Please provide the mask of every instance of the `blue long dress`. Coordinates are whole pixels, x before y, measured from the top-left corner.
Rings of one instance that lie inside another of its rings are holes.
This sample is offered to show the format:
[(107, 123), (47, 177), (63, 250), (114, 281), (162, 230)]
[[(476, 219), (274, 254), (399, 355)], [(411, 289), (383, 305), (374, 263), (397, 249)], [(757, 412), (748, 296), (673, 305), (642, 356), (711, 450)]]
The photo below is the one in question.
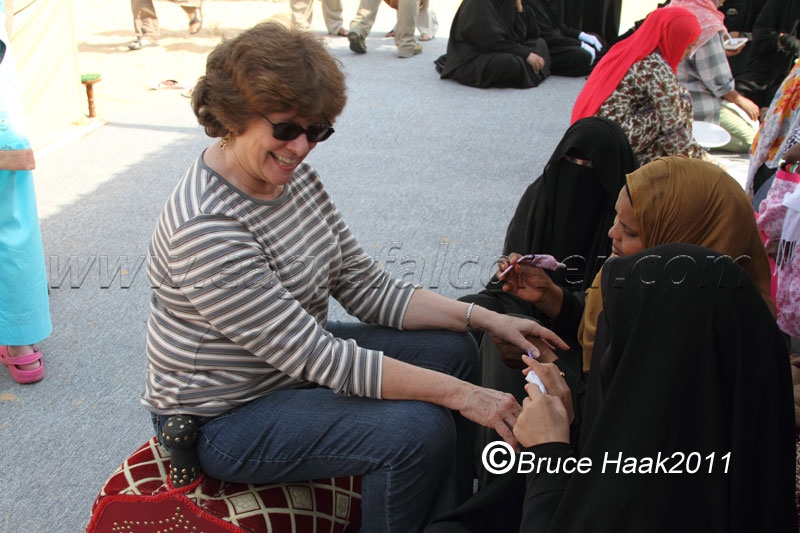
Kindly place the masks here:
[[(0, 169), (0, 345), (20, 346), (34, 344), (46, 338), (52, 331), (47, 290), (47, 280), (44, 256), (36, 204), (32, 171)], [(17, 78), (16, 65), (10, 49), (9, 37), (6, 28), (5, 2), (0, 0), (0, 46), (5, 52), (0, 64), (0, 150), (30, 150), (30, 145), (26, 134), (21, 97)]]

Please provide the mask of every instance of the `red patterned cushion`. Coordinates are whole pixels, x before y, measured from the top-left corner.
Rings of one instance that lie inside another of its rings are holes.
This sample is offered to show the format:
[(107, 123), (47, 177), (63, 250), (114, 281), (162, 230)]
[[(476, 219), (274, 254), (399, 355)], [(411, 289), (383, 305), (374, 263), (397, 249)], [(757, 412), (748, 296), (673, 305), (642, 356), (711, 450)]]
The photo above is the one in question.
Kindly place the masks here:
[(305, 482), (259, 485), (230, 483), (204, 476), (188, 486), (174, 489), (168, 481), (169, 459), (153, 437), (129, 457), (110, 477), (95, 500), (87, 533), (122, 532), (156, 532), (178, 526), (180, 530), (195, 530), (209, 533), (228, 532), (257, 532), (324, 531), (339, 532), (358, 531), (360, 524), (360, 477), (334, 478)]

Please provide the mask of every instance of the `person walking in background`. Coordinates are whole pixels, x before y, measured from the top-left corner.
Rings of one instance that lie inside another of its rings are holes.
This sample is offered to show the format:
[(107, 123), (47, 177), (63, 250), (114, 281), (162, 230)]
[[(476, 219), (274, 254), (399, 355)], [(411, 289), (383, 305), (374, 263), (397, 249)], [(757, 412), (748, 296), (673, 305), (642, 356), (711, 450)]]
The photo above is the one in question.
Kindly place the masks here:
[(46, 270), (36, 203), (32, 171), (35, 165), (34, 156), (26, 134), (21, 97), (14, 58), (10, 48), (10, 31), (13, 9), (10, 0), (0, 0), (0, 362), (7, 366), (12, 378), (19, 383), (33, 383), (45, 377), (42, 355), (35, 344), (46, 338), (52, 331), (48, 299)]
[[(159, 23), (153, 2), (153, 0), (131, 0), (131, 7), (136, 35), (136, 40), (127, 46), (129, 50), (139, 50), (145, 47), (156, 46), (159, 35)], [(197, 34), (202, 27), (202, 0), (168, 0), (174, 3), (179, 4), (188, 16), (188, 29), (190, 34)]]
[[(419, 4), (419, 10), (416, 19), (416, 28), (420, 35), (419, 41), (428, 41), (435, 38), (439, 27), (438, 18), (434, 9), (430, 5), (429, 0), (421, 0)], [(386, 34), (386, 37), (395, 37), (395, 27)], [(393, 6), (395, 0), (383, 0)]]
[[(342, 26), (343, 22), (342, 17), (342, 7), (341, 0), (322, 0), (322, 11), (323, 17), (327, 30), (330, 35), (343, 36), (347, 36), (348, 32)], [(292, 15), (291, 19), (293, 25), (301, 29), (308, 30), (311, 24), (313, 16), (313, 12), (314, 0), (290, 0)]]
[[(422, 45), (415, 40), (415, 23), (419, 9), (419, 0), (398, 0), (396, 9), (397, 13), (397, 21), (394, 31), (394, 36), (399, 58), (409, 58), (422, 52)], [(352, 51), (359, 54), (363, 54), (367, 52), (365, 39), (369, 34), (374, 23), (381, 0), (360, 0), (358, 9), (355, 17), (350, 24), (350, 30), (347, 36), (350, 42), (349, 46)]]

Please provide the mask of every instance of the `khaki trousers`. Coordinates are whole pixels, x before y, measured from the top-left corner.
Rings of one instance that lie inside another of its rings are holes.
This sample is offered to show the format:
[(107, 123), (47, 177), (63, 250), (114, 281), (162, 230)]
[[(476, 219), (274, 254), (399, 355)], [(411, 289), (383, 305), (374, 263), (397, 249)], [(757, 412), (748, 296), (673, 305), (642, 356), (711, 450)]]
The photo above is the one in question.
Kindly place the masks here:
[[(133, 16), (135, 30), (137, 37), (146, 37), (154, 40), (158, 38), (160, 33), (158, 20), (154, 5), (152, 0), (131, 0), (131, 8)], [(179, 4), (188, 16), (192, 16), (197, 8), (202, 7), (202, 0), (168, 0), (174, 3)]]
[[(397, 12), (397, 23), (395, 27), (395, 43), (399, 52), (413, 52), (416, 42), (414, 37), (415, 27), (415, 22), (419, 8), (419, 0), (399, 0)], [(379, 0), (361, 0), (355, 17), (350, 25), (350, 30), (364, 37), (368, 36), (375, 21), (377, 10), (383, 2)]]
[[(328, 33), (335, 36), (343, 26), (342, 13), (342, 5), (341, 0), (322, 0), (322, 11), (323, 17)], [(292, 13), (292, 25), (308, 31), (312, 21), (314, 0), (291, 0), (290, 2)]]

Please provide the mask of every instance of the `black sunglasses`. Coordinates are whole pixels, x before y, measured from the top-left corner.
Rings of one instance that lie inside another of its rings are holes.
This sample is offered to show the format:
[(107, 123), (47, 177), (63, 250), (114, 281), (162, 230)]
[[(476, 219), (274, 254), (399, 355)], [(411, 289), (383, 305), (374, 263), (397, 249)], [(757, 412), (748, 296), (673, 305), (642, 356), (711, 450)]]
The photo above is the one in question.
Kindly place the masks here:
[(335, 131), (329, 124), (325, 125), (311, 125), (307, 129), (293, 122), (277, 123), (272, 123), (265, 115), (260, 115), (273, 127), (273, 137), (278, 140), (289, 141), (296, 139), (302, 134), (306, 135), (308, 142), (315, 143), (324, 141), (330, 137)]

